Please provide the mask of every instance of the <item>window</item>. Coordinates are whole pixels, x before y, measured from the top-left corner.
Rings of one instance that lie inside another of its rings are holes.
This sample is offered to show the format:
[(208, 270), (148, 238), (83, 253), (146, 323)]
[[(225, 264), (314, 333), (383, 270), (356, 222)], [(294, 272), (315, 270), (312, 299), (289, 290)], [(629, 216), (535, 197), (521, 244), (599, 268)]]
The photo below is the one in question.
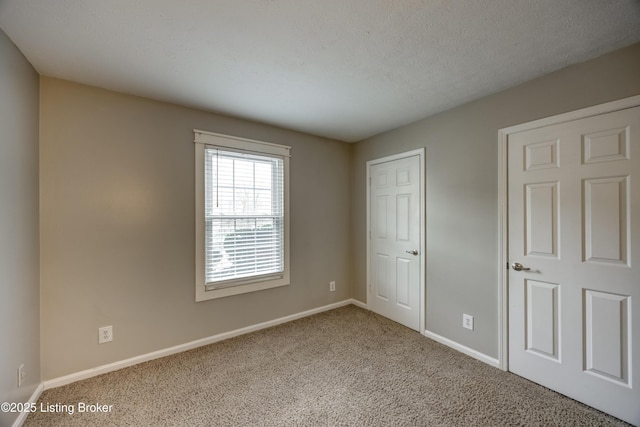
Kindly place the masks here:
[(289, 147), (198, 131), (194, 131), (196, 147), (196, 301), (204, 300), (266, 289), (289, 284), (288, 228), (288, 181)]

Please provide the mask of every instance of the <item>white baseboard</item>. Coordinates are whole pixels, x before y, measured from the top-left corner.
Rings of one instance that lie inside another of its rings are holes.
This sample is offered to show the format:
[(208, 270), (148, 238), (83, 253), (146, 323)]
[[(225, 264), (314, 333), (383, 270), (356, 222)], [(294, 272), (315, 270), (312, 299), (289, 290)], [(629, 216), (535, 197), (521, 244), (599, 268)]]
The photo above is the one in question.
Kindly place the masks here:
[(355, 299), (351, 299), (351, 304), (366, 310), (369, 310), (369, 308), (367, 304)]
[[(44, 390), (44, 383), (41, 382), (37, 387), (27, 402), (23, 402), (25, 403), (32, 404), (36, 404), (40, 396)], [(21, 427), (26, 420), (30, 412), (21, 412), (17, 419), (13, 423), (12, 427)]]
[(346, 300), (298, 313), (254, 325), (223, 333), (149, 353), (82, 371), (49, 380), (43, 381), (44, 390), (58, 387), (107, 373), (148, 361), (175, 354), (245, 334), (274, 326), (351, 304), (362, 307), (362, 302), (352, 299)]
[(425, 330), (424, 335), (429, 338), (463, 353), (469, 356), (495, 367), (500, 368), (499, 360), (489, 356), (465, 346), (449, 339), (441, 336), (432, 332)]

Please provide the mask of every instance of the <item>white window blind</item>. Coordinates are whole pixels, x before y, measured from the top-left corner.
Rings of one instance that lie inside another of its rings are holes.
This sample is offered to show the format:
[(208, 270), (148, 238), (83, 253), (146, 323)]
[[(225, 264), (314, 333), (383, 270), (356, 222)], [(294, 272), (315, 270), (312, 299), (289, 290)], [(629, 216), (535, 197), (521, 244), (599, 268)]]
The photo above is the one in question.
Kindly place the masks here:
[(251, 278), (251, 282), (282, 277), (285, 268), (284, 243), (285, 221), (284, 186), (284, 169), (283, 158), (274, 155), (232, 150), (224, 147), (206, 146), (204, 155), (205, 213), (205, 285), (208, 290), (225, 288), (247, 283), (247, 278)]

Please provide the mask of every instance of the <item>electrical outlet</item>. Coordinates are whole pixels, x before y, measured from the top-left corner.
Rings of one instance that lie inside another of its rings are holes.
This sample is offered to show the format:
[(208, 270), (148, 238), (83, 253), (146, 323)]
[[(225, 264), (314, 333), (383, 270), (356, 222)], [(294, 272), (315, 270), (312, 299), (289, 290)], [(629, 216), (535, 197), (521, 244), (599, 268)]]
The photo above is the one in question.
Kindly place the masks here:
[(111, 342), (113, 339), (113, 328), (110, 324), (110, 326), (101, 327), (98, 331), (99, 337), (98, 343), (100, 344), (108, 342)]
[(331, 281), (329, 285), (330, 287), (330, 291), (332, 292), (336, 290), (336, 283), (335, 281)]
[(18, 381), (17, 380), (18, 386), (19, 387), (21, 387), (23, 385), (26, 373), (24, 369), (24, 364), (21, 364), (18, 369), (17, 373), (17, 377)]
[(467, 314), (463, 314), (463, 324), (462, 326), (467, 329), (472, 330), (474, 329), (474, 320), (473, 316)]

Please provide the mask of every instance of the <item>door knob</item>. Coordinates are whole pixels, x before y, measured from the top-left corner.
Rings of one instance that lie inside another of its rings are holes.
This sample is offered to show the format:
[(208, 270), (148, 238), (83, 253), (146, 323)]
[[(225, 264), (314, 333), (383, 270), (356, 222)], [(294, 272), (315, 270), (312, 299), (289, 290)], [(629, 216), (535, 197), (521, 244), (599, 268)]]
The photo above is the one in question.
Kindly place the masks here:
[(413, 250), (409, 251), (407, 251), (405, 252), (413, 255), (416, 256), (418, 255), (418, 250)]
[(523, 267), (523, 265), (517, 262), (512, 264), (512, 268), (516, 271), (528, 271), (531, 269), (529, 268)]

